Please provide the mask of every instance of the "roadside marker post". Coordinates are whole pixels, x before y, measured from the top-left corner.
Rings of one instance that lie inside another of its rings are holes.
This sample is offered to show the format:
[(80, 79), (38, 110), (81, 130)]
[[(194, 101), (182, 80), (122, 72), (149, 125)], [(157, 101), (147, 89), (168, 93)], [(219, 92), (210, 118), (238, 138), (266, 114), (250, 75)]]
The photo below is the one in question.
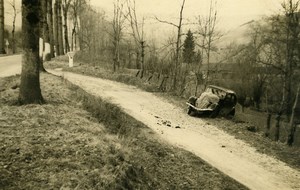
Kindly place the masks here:
[(6, 48), (6, 54), (8, 54), (9, 48), (9, 42), (6, 38), (6, 44), (5, 42)]
[(73, 67), (73, 60), (75, 53), (76, 52), (68, 52), (67, 54), (69, 58), (69, 67)]

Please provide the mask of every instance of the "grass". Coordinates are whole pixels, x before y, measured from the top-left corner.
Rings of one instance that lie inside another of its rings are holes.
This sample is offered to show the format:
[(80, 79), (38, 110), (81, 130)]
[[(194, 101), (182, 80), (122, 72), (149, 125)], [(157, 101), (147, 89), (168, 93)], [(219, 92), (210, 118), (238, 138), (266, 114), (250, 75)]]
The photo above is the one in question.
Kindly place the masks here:
[(81, 89), (66, 82), (60, 78), (47, 74), (41, 74), (41, 85), (42, 93), (47, 103), (43, 105), (33, 105), (17, 106), (16, 101), (18, 96), (19, 76), (4, 78), (0, 78), (0, 172), (0, 189), (246, 189), (245, 187), (212, 167), (191, 153), (169, 145), (157, 137), (155, 133), (125, 113), (119, 108), (87, 93)]
[[(129, 69), (122, 69), (118, 72), (113, 72), (113, 71), (103, 67), (99, 66), (88, 65), (84, 63), (82, 63), (74, 62), (74, 67), (70, 68), (68, 67), (68, 63), (61, 60), (65, 60), (65, 57), (59, 57), (54, 59), (54, 61), (49, 62), (44, 66), (47, 68), (53, 69), (58, 68), (63, 68), (64, 71), (67, 71), (90, 76), (98, 77), (110, 80), (112, 80), (127, 84), (136, 86), (146, 91), (151, 92), (159, 92), (158, 87), (155, 83), (151, 82), (151, 83), (147, 81), (148, 77), (144, 77), (142, 80), (138, 77), (134, 77), (138, 71), (139, 70)], [(156, 78), (156, 81), (161, 79), (162, 77), (159, 79)], [(153, 78), (152, 81), (154, 80)]]
[[(260, 152), (268, 155), (273, 156), (294, 168), (300, 170), (300, 157), (299, 159), (300, 151), (300, 140), (296, 146), (291, 147), (287, 146), (283, 137), (287, 136), (285, 129), (281, 127), (282, 141), (280, 142), (275, 142), (271, 139), (264, 137), (264, 132), (266, 120), (262, 113), (261, 113), (246, 109), (245, 113), (242, 113), (239, 108), (236, 115), (233, 120), (227, 120), (222, 118), (212, 119), (205, 118), (207, 122), (211, 123), (237, 138), (242, 140), (248, 143), (254, 147)], [(162, 93), (158, 91), (158, 85), (154, 82), (148, 83), (145, 78), (142, 80), (136, 77), (135, 74), (125, 69), (120, 72), (113, 73), (106, 69), (99, 66), (94, 67), (85, 63), (75, 63), (75, 67), (71, 68), (67, 68), (67, 63), (59, 61), (52, 61), (46, 67), (53, 68), (60, 67), (67, 71), (73, 72), (86, 75), (104, 78), (136, 86), (142, 89), (151, 92), (155, 92), (159, 96), (163, 97), (172, 103), (179, 106), (183, 109), (187, 109), (185, 103), (186, 99), (181, 97), (175, 96), (169, 93)], [(255, 127), (256, 131), (251, 133), (247, 128)], [(271, 134), (274, 133), (274, 126), (271, 130)]]

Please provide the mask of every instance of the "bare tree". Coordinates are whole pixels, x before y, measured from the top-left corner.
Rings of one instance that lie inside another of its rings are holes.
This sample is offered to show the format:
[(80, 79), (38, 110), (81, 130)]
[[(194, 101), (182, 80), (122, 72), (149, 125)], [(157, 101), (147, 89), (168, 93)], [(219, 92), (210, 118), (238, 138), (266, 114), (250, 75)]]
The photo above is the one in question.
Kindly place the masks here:
[(64, 31), (64, 35), (65, 47), (65, 51), (68, 52), (70, 51), (68, 36), (68, 14), (71, 3), (74, 0), (63, 0), (63, 4), (62, 7), (63, 11), (64, 25), (63, 24)]
[(180, 74), (180, 60), (181, 38), (182, 34), (183, 16), (183, 12), (185, 4), (185, 0), (183, 0), (182, 3), (181, 8), (179, 14), (179, 23), (177, 24), (173, 23), (168, 21), (162, 20), (156, 17), (156, 21), (157, 19), (159, 22), (167, 24), (173, 26), (177, 28), (177, 38), (176, 42), (175, 57), (174, 74), (173, 72), (174, 76), (172, 88), (175, 92), (177, 85), (177, 76), (179, 72)]
[[(41, 15), (42, 20), (41, 21), (42, 30), (41, 32), (41, 36), (43, 40), (43, 61), (49, 61), (51, 58), (51, 37), (50, 28), (52, 28), (51, 22), (48, 22), (48, 10), (51, 9), (52, 9), (52, 4), (49, 3), (49, 1), (53, 2), (50, 0), (42, 0), (41, 3), (41, 11), (42, 11)], [(49, 5), (50, 7), (50, 8), (48, 7)]]
[[(39, 67), (40, 71), (44, 72), (46, 71), (43, 64), (47, 53), (48, 55), (50, 52), (49, 36), (49, 32), (47, 20), (47, 0), (41, 0), (40, 5), (40, 27), (39, 50), (40, 62), (39, 60), (40, 65)], [(50, 59), (49, 55), (48, 56)]]
[(16, 52), (16, 46), (15, 31), (15, 25), (17, 14), (21, 13), (19, 12), (21, 11), (16, 8), (16, 4), (15, 0), (10, 1), (9, 3), (11, 6), (13, 10), (12, 17), (13, 15), (12, 32), (12, 53), (15, 54)]
[[(260, 21), (256, 26), (252, 28), (251, 43), (247, 45), (249, 59), (246, 61), (252, 63), (256, 63), (257, 66), (262, 65), (265, 66), (255, 69), (249, 70), (253, 73), (260, 73), (258, 74), (248, 74), (255, 77), (250, 80), (255, 82), (256, 86), (254, 86), (253, 97), (257, 105), (259, 105), (262, 94), (267, 82), (269, 88), (273, 88), (268, 93), (267, 98), (271, 97), (275, 97), (276, 102), (271, 103), (277, 115), (276, 117), (275, 132), (275, 141), (280, 140), (280, 127), (282, 119), (282, 116), (287, 116), (287, 120), (291, 120), (292, 110), (293, 85), (297, 80), (295, 73), (296, 68), (300, 58), (299, 41), (300, 30), (299, 17), (299, 1), (287, 0), (282, 5), (284, 9), (284, 14), (280, 14), (272, 16)], [(269, 121), (271, 116), (269, 111), (267, 121)]]
[(71, 14), (73, 22), (72, 30), (71, 43), (71, 51), (74, 51), (77, 47), (77, 36), (79, 24), (79, 15), (80, 15), (82, 10), (84, 9), (83, 6), (86, 3), (85, 0), (73, 0), (71, 3), (70, 8), (71, 6)]
[(62, 28), (62, 6), (62, 0), (55, 0), (54, 7), (54, 32), (55, 48), (56, 54), (57, 56), (65, 54), (64, 53), (63, 41)]
[(47, 0), (47, 23), (49, 31), (50, 50), (50, 52), (51, 58), (55, 57), (54, 52), (54, 30), (53, 26), (54, 28), (53, 21), (53, 5), (52, 7), (53, 1), (51, 0)]
[(143, 16), (143, 18), (141, 24), (139, 23), (136, 12), (136, 4), (135, 0), (127, 0), (128, 12), (129, 19), (131, 28), (132, 28), (132, 34), (135, 40), (137, 47), (137, 61), (139, 60), (139, 56), (141, 56), (141, 62), (140, 66), (141, 72), (140, 78), (143, 78), (144, 74), (144, 68), (145, 70), (144, 63), (146, 42), (144, 38), (145, 38), (144, 33), (144, 24), (145, 20)]
[(20, 89), (19, 96), (19, 101), (21, 104), (42, 103), (44, 102), (41, 92), (40, 85), (39, 76), (40, 78), (39, 71), (39, 48), (40, 26), (39, 28), (40, 22), (40, 1), (22, 0), (22, 43), (23, 51), (22, 68)]
[(294, 120), (296, 107), (297, 107), (299, 96), (300, 85), (299, 84), (297, 90), (294, 103), (291, 116), (289, 125), (290, 129), (290, 134), (289, 132), (287, 144), (291, 147), (294, 142), (294, 136), (296, 128), (295, 125)]
[(96, 64), (95, 60), (101, 57), (101, 60), (108, 59), (111, 54), (103, 53), (110, 48), (108, 48), (110, 41), (109, 42), (110, 37), (108, 33), (112, 34), (112, 32), (107, 30), (107, 28), (111, 28), (111, 23), (105, 20), (106, 14), (103, 10), (99, 9), (92, 8), (88, 3), (84, 8), (84, 10), (80, 14), (80, 21), (78, 29), (78, 36), (80, 48), (84, 54), (86, 54), (88, 60), (93, 61), (94, 65)]
[(56, 0), (54, 0), (53, 18), (53, 36), (54, 42), (55, 46), (54, 44), (55, 50), (55, 56), (59, 56), (60, 55), (59, 48), (58, 32), (59, 28), (58, 27), (58, 10), (57, 12), (58, 6), (58, 1)]
[[(198, 43), (201, 49), (201, 54), (202, 60), (204, 57), (204, 52), (206, 56), (207, 71), (206, 74), (205, 86), (206, 86), (209, 80), (210, 74), (210, 60), (213, 44), (216, 40), (220, 39), (222, 35), (216, 30), (217, 22), (217, 16), (216, 1), (214, 0), (210, 0), (210, 4), (209, 11), (208, 15), (203, 17), (199, 16), (198, 17), (198, 33), (200, 36), (200, 43)], [(200, 69), (200, 65), (199, 63), (198, 72)]]
[(123, 34), (122, 34), (124, 27), (124, 23), (126, 19), (126, 15), (124, 15), (123, 11), (124, 3), (119, 0), (115, 0), (114, 5), (114, 14), (112, 24), (112, 28), (113, 30), (111, 35), (112, 39), (113, 47), (113, 69), (114, 73), (116, 71), (116, 67), (119, 67), (120, 65), (120, 44), (122, 37)]
[[(283, 81), (282, 88), (282, 96), (280, 106), (276, 118), (275, 141), (278, 141), (280, 136), (279, 132), (280, 126), (281, 117), (285, 112), (291, 123), (291, 118), (290, 118), (292, 111), (292, 85), (294, 80), (295, 74), (294, 69), (297, 65), (297, 63), (300, 58), (300, 52), (298, 47), (299, 45), (299, 37), (300, 33), (299, 28), (300, 28), (299, 17), (299, 5), (300, 1), (287, 0), (282, 3), (282, 5), (285, 14), (284, 18), (278, 17), (276, 23), (282, 23), (281, 28), (285, 29), (282, 33), (285, 39), (280, 40), (281, 46), (281, 51), (285, 52), (285, 57), (283, 63), (280, 63), (279, 66), (273, 64), (273, 67), (279, 69), (281, 73)], [(281, 39), (283, 37), (280, 37), (275, 40)], [(283, 49), (282, 46), (286, 46)]]
[(297, 61), (298, 62), (300, 58), (299, 45), (300, 26), (299, 19), (299, 7), (300, 1), (288, 0), (288, 1), (283, 3), (282, 6), (284, 8), (286, 20), (286, 56), (285, 75), (285, 79), (286, 85), (285, 83), (286, 103), (286, 112), (288, 117), (290, 117), (292, 109), (292, 85), (294, 74), (294, 69), (297, 65)]
[(0, 54), (5, 54), (5, 50), (4, 35), (4, 1), (2, 0), (0, 0)]
[(58, 2), (57, 14), (58, 16), (58, 37), (59, 49), (60, 55), (64, 55), (64, 48), (63, 31), (63, 23), (62, 6), (62, 0), (57, 0)]

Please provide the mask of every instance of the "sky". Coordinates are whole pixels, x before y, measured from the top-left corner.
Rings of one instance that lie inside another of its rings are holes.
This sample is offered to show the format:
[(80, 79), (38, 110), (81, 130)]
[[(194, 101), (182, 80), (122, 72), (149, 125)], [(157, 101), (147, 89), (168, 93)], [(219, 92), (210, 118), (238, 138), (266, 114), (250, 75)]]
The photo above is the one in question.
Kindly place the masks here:
[[(219, 26), (223, 29), (227, 29), (229, 30), (249, 21), (256, 19), (260, 16), (269, 15), (277, 12), (281, 9), (280, 3), (284, 0), (217, 0), (217, 6), (219, 22)], [(169, 20), (175, 22), (178, 17), (181, 4), (182, 4), (182, 0), (136, 0), (137, 10), (138, 16), (145, 16), (149, 23), (154, 22), (153, 17), (156, 16), (164, 20)], [(204, 15), (208, 12), (210, 0), (186, 0), (184, 11), (184, 17), (192, 20), (199, 15)], [(113, 4), (114, 0), (90, 0), (91, 4), (95, 6), (99, 7), (105, 10), (109, 16), (113, 11)], [(4, 0), (5, 8), (6, 15), (5, 16), (7, 25), (12, 22), (12, 17), (10, 13), (12, 12), (11, 6), (8, 4), (13, 0)], [(21, 0), (16, 0), (16, 3), (20, 10), (20, 4)], [(21, 14), (19, 12), (18, 19), (18, 23), (20, 23)]]
[[(13, 18), (13, 10), (11, 5), (9, 4), (13, 2), (13, 0), (4, 0), (4, 8), (5, 16), (4, 14), (5, 18), (5, 25), (9, 25), (12, 26)], [(21, 0), (15, 0), (17, 11), (18, 12), (16, 20), (16, 25), (20, 27), (21, 19)]]
[[(254, 20), (261, 16), (271, 15), (272, 14), (280, 11), (281, 5), (282, 0), (217, 0), (217, 6), (219, 21), (219, 25), (221, 28), (230, 30), (252, 20)], [(182, 0), (136, 0), (137, 9), (138, 15), (143, 15), (149, 18), (153, 18), (154, 15), (164, 20), (172, 20), (177, 21), (174, 19), (178, 18), (180, 7), (182, 3)], [(184, 11), (184, 16), (189, 19), (192, 19), (199, 15), (204, 15), (208, 13), (210, 2), (210, 0), (186, 0)], [(91, 4), (102, 8), (106, 11), (108, 15), (112, 13), (113, 9), (113, 0), (91, 0)]]
[[(216, 5), (218, 13), (218, 29), (225, 33), (229, 33), (245, 23), (249, 22), (249, 21), (258, 19), (263, 16), (272, 15), (281, 11), (281, 2), (284, 0), (218, 0)], [(170, 21), (177, 24), (182, 0), (136, 0), (137, 17), (141, 20), (145, 16), (145, 24), (146, 38), (151, 37), (156, 38), (160, 36), (169, 36), (171, 30), (175, 33), (175, 29), (167, 25), (160, 24), (153, 18), (156, 16), (162, 20)], [(208, 14), (210, 0), (186, 0), (183, 14), (186, 22), (194, 22), (195, 17), (199, 15), (204, 16)], [(114, 0), (90, 0), (91, 4), (102, 9), (106, 12), (108, 20), (112, 18), (113, 10), (113, 4)], [(12, 25), (12, 16), (11, 14), (12, 10), (10, 4), (8, 3), (14, 0), (4, 0), (5, 12), (5, 25)], [(20, 25), (21, 21), (21, 13), (19, 13), (17, 19), (17, 25)], [(18, 8), (20, 11), (21, 0), (15, 0)], [(190, 29), (188, 28), (192, 26), (185, 26), (184, 30)], [(119, 0), (123, 2), (127, 0)]]

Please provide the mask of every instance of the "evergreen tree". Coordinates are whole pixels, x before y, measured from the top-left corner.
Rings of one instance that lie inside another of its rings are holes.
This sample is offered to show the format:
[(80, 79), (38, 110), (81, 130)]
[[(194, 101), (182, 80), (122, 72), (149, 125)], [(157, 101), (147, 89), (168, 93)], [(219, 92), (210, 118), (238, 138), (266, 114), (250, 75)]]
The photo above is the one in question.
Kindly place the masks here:
[(188, 29), (188, 32), (185, 40), (183, 46), (183, 61), (187, 63), (192, 63), (194, 61), (195, 55), (195, 44), (193, 34), (190, 29), (189, 31)]

